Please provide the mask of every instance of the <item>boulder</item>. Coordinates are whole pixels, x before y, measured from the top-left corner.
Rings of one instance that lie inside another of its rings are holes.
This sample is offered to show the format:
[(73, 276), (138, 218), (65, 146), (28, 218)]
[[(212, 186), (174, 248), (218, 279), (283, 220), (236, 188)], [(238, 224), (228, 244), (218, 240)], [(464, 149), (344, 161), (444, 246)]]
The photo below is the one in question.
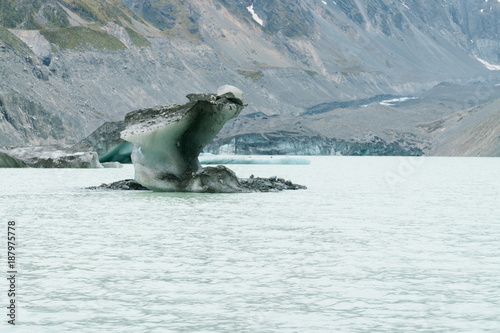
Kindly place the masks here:
[(102, 184), (99, 186), (93, 186), (88, 188), (88, 189), (93, 190), (128, 190), (149, 191), (149, 189), (143, 186), (135, 180), (131, 179), (127, 179), (107, 184)]

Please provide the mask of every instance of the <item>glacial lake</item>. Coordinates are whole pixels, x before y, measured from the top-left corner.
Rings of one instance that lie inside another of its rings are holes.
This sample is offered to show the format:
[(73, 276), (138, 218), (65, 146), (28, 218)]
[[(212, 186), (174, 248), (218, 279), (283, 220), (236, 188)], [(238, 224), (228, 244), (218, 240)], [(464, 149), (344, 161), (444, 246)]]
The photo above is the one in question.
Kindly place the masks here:
[[(133, 167), (129, 165), (122, 169), (0, 169), (0, 210), (2, 246), (6, 247), (8, 220), (16, 221), (17, 316), (15, 329), (7, 324), (7, 278), (0, 279), (1, 332), (447, 332), (500, 332), (500, 158), (311, 157), (311, 165), (228, 165), (241, 177), (275, 175), (309, 187), (305, 190), (271, 193), (231, 194), (209, 194), (91, 191), (85, 187), (133, 177)], [(8, 275), (6, 248), (0, 251), (4, 277)]]

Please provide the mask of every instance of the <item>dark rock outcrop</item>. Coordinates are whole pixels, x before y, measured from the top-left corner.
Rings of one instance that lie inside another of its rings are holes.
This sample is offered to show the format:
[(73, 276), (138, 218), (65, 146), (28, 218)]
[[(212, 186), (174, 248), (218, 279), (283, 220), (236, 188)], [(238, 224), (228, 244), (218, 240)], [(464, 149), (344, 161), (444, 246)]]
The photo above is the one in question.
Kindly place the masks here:
[(1, 152), (0, 153), (0, 168), (25, 168), (28, 166), (24, 162), (18, 159)]
[(149, 191), (149, 189), (143, 186), (135, 180), (131, 179), (127, 179), (108, 184), (104, 184), (104, 183), (99, 186), (93, 186), (88, 188), (88, 189), (95, 190), (132, 190), (145, 191)]
[(281, 178), (274, 177), (266, 178), (254, 177), (252, 174), (249, 178), (245, 179), (240, 179), (240, 182), (243, 187), (249, 189), (250, 191), (265, 192), (272, 192), (286, 190), (292, 190), (307, 189), (307, 187), (302, 185), (295, 184), (288, 180)]

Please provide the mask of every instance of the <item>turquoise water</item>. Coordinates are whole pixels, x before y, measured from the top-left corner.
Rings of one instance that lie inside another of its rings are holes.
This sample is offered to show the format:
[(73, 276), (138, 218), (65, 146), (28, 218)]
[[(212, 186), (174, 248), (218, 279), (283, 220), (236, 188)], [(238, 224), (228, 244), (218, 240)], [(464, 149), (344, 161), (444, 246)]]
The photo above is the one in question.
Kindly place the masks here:
[[(8, 219), (15, 219), (18, 240), (17, 259), (18, 321), (15, 330), (7, 325), (7, 280), (0, 282), (1, 332), (407, 332), (499, 332), (500, 326), (500, 158), (443, 158), (311, 157), (311, 165), (230, 165), (239, 176), (279, 176), (307, 186), (309, 190), (274, 193), (232, 194), (204, 194), (88, 191), (84, 187), (133, 177), (133, 168), (86, 170), (0, 169), (0, 218), (5, 240)], [(5, 276), (7, 271), (5, 249), (0, 258)]]

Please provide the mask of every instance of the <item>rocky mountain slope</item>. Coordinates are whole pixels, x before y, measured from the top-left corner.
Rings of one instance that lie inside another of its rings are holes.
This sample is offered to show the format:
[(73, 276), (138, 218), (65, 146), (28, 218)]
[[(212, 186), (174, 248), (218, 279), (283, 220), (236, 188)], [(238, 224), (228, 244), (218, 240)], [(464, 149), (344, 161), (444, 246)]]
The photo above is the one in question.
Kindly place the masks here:
[[(262, 0), (196, 0), (187, 2), (178, 0), (30, 0), (4, 0), (0, 8), (0, 145), (71, 143), (79, 141), (105, 122), (120, 120), (131, 110), (159, 105), (185, 102), (185, 94), (195, 92), (213, 92), (222, 84), (235, 85), (244, 91), (248, 106), (239, 117), (229, 122), (209, 148), (213, 152), (413, 155), (428, 154), (498, 154), (499, 136), (481, 140), (488, 133), (496, 133), (498, 116), (494, 111), (499, 97), (500, 43), (498, 39), (500, 12), (499, 1), (469, 0), (427, 1), (423, 0), (279, 0), (270, 2)], [(454, 121), (460, 114), (471, 121)], [(470, 147), (465, 150), (458, 149), (458, 144)]]

